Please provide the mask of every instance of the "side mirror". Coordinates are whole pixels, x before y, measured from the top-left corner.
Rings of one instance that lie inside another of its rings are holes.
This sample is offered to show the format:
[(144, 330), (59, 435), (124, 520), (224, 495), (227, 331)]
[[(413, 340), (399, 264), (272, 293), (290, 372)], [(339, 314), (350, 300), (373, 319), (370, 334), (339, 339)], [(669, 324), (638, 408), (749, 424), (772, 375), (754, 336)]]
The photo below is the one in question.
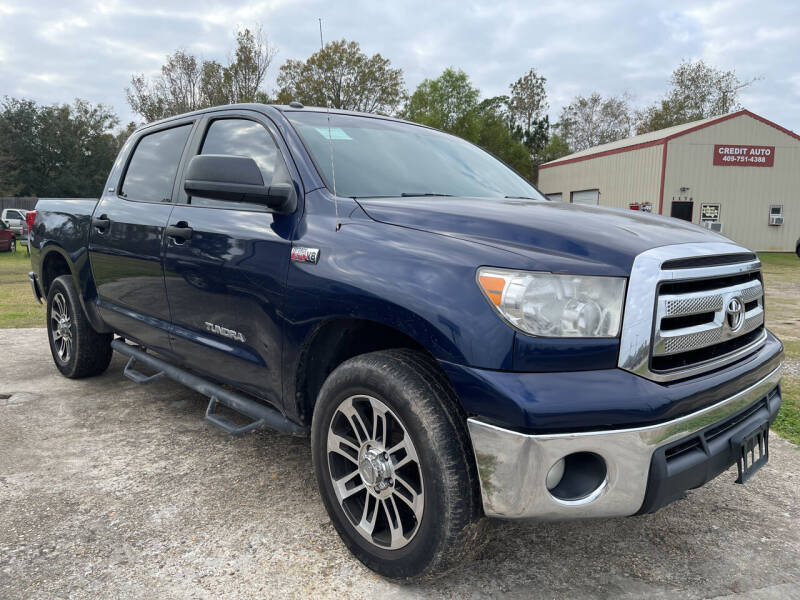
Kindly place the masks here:
[(260, 169), (252, 158), (226, 155), (197, 155), (191, 159), (185, 173), (184, 188), (188, 195), (225, 201), (244, 202), (264, 205), (273, 213), (290, 214), (296, 210), (297, 198), (293, 185), (286, 183), (275, 184), (268, 187), (264, 185)]

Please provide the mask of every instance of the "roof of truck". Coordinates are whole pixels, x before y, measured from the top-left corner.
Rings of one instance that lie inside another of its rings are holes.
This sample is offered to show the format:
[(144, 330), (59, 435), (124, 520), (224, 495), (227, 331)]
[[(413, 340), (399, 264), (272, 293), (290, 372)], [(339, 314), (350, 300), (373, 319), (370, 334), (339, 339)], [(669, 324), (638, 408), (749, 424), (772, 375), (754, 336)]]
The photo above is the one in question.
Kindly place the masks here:
[(330, 112), (330, 114), (348, 115), (368, 117), (408, 123), (419, 126), (428, 127), (424, 125), (385, 115), (374, 113), (369, 113), (333, 108), (305, 106), (297, 106), (256, 103), (237, 103), (239, 104), (222, 105), (200, 109), (196, 111), (189, 112), (169, 117), (148, 123), (136, 129), (138, 131), (175, 120), (221, 110), (254, 110), (259, 111), (266, 107), (275, 109), (283, 113), (288, 112)]

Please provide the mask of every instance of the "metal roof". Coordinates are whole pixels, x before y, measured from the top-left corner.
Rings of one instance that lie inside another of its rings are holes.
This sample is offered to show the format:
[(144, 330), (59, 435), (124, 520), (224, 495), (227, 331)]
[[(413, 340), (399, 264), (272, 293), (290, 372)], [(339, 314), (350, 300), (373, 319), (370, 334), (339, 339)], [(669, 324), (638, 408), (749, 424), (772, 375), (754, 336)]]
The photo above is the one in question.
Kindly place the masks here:
[(576, 152), (543, 164), (540, 168), (560, 165), (589, 159), (602, 155), (618, 153), (659, 144), (698, 129), (713, 125), (718, 122), (742, 116), (748, 116), (773, 127), (799, 140), (800, 138), (797, 134), (747, 110), (741, 110), (729, 114), (698, 120), (684, 124), (651, 132), (596, 146), (582, 151)]

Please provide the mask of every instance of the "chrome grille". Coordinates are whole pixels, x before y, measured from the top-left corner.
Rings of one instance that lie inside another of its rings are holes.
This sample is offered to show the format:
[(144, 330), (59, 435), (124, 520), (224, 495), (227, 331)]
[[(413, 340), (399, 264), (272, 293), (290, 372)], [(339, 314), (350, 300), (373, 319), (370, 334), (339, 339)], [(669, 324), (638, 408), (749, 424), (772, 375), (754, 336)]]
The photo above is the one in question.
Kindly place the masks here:
[[(661, 356), (675, 354), (703, 348), (745, 335), (763, 324), (764, 319), (763, 302), (763, 288), (760, 280), (755, 279), (745, 283), (706, 291), (660, 296), (657, 301), (653, 349), (652, 356)], [(668, 318), (706, 313), (710, 321), (705, 323), (672, 329), (665, 331), (662, 326)], [(737, 315), (738, 321), (733, 323), (728, 311), (728, 304), (738, 300), (743, 310)], [(745, 305), (752, 305), (749, 310), (744, 310)]]
[(682, 244), (655, 248), (637, 256), (630, 276), (620, 343), (619, 366), (653, 380), (666, 381), (694, 375), (726, 365), (745, 356), (759, 347), (765, 341), (763, 294), (759, 259), (736, 243), (714, 243)]
[(722, 309), (723, 303), (723, 297), (719, 294), (690, 298), (672, 299), (666, 300), (665, 305), (666, 315), (671, 316), (698, 314), (710, 311), (714, 311)]
[(702, 331), (682, 334), (678, 336), (668, 337), (661, 342), (654, 352), (655, 355), (670, 355), (712, 345), (722, 341), (722, 333), (720, 329), (714, 329)]

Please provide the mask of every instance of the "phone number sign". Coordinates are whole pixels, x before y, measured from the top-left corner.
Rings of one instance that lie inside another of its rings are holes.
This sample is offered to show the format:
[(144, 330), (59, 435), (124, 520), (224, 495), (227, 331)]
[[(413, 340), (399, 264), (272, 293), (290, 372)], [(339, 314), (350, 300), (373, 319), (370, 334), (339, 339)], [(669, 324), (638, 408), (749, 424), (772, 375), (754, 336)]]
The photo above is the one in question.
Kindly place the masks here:
[(713, 165), (718, 166), (745, 166), (774, 167), (775, 146), (729, 145), (714, 145)]

